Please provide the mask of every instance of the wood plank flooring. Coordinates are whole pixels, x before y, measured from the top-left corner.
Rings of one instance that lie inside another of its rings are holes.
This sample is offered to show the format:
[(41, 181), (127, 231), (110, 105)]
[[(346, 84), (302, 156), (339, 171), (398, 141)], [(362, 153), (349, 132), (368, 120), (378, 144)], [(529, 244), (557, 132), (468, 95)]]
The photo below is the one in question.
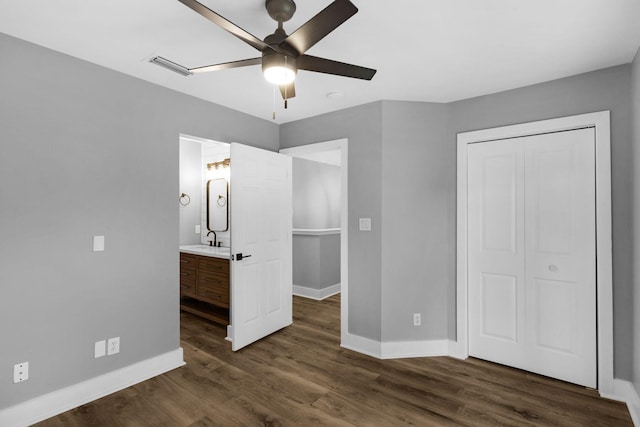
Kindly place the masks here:
[(236, 353), (232, 352), (223, 327), (186, 313), (181, 313), (181, 343), (187, 365), (37, 424), (42, 427), (57, 426), (185, 426), (198, 427), (221, 426), (304, 426), (319, 425), (342, 426), (479, 426), (492, 425), (527, 426), (632, 426), (631, 418), (624, 404), (600, 398), (595, 391), (510, 368), (475, 359), (462, 361), (446, 357), (380, 360), (339, 348), (339, 295), (320, 302), (294, 297), (294, 324)]

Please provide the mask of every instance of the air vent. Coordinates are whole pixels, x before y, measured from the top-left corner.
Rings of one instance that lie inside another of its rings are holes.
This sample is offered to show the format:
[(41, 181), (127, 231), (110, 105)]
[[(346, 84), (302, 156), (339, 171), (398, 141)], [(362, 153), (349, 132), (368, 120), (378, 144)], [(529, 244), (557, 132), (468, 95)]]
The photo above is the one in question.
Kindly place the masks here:
[(184, 76), (192, 75), (191, 71), (185, 67), (162, 57), (157, 56), (148, 61), (150, 62), (169, 70), (170, 70)]

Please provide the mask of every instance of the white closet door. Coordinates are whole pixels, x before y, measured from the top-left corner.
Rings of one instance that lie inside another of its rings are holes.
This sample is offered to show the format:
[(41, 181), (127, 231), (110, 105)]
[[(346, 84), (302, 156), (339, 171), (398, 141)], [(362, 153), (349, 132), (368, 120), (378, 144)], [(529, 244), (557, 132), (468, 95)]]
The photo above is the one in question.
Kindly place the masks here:
[(524, 215), (524, 154), (522, 144), (515, 144), (508, 140), (474, 144), (468, 147), (468, 254), (469, 308), (469, 353), (477, 357), (513, 366), (522, 366), (525, 362), (524, 326), (525, 281), (524, 230), (522, 219)]
[(468, 150), (469, 210), (469, 353), (474, 356), (587, 386), (596, 388), (595, 219), (595, 165), (593, 128), (476, 144)]
[(526, 262), (526, 306), (528, 370), (593, 388), (597, 387), (596, 328), (595, 208), (595, 137), (593, 128), (524, 138), (526, 150), (525, 158), (526, 206), (525, 218)]

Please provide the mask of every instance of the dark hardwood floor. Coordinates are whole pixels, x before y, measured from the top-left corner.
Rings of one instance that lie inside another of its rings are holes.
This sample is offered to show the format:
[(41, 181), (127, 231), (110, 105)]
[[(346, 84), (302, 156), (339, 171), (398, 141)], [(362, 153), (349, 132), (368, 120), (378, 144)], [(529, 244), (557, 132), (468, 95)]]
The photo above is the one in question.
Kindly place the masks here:
[(504, 425), (517, 426), (632, 426), (632, 421), (624, 404), (600, 398), (595, 391), (510, 368), (475, 359), (462, 361), (446, 357), (380, 360), (339, 348), (339, 295), (321, 302), (295, 297), (294, 302), (294, 324), (236, 353), (230, 351), (230, 343), (224, 340), (225, 328), (187, 313), (181, 315), (181, 341), (187, 365), (45, 421), (37, 426), (277, 426), (281, 425), (392, 426)]

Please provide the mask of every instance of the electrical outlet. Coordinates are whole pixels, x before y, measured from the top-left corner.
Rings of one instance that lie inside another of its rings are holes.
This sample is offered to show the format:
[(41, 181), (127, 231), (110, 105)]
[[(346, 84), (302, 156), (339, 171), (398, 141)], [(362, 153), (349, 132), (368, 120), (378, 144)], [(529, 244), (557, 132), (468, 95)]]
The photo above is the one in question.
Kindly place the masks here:
[(106, 341), (104, 340), (100, 340), (102, 341), (95, 342), (94, 349), (94, 358), (97, 358), (102, 357), (106, 355)]
[(29, 378), (29, 362), (24, 362), (14, 365), (14, 374), (13, 383), (17, 383), (25, 381)]
[(113, 337), (115, 338), (110, 338), (107, 343), (107, 355), (111, 355), (119, 353), (120, 349), (120, 337)]
[(421, 314), (419, 313), (413, 313), (413, 325), (416, 326), (420, 326), (421, 324)]

